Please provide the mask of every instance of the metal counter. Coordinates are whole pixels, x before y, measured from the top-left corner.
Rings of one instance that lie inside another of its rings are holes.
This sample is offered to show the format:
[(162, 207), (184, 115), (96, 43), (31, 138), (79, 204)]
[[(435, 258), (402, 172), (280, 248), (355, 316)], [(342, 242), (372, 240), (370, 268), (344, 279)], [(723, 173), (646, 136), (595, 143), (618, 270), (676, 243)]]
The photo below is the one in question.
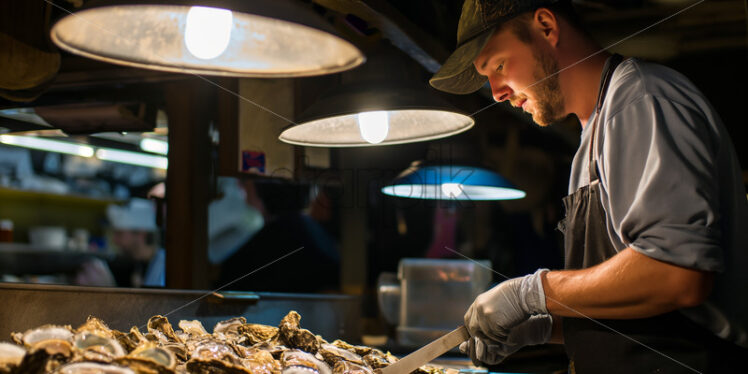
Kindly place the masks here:
[(102, 319), (109, 327), (127, 332), (132, 326), (138, 326), (143, 331), (149, 318), (155, 315), (165, 315), (176, 329), (178, 321), (184, 319), (199, 319), (210, 333), (217, 322), (233, 317), (244, 316), (248, 322), (277, 326), (281, 318), (291, 310), (297, 311), (301, 316), (301, 326), (331, 341), (338, 338), (355, 343), (361, 342), (361, 302), (357, 296), (334, 295), (238, 292), (228, 291), (213, 294), (208, 291), (87, 287), (4, 283), (0, 283), (0, 341), (9, 341), (11, 332), (22, 332), (30, 328), (46, 324), (70, 325), (76, 327), (84, 322), (89, 315)]

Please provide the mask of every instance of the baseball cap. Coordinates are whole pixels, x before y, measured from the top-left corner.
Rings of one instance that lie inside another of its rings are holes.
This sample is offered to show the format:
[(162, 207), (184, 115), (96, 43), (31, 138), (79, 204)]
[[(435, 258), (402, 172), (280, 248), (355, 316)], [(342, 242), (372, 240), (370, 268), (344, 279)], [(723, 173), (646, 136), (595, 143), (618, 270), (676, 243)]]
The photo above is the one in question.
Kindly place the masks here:
[(132, 198), (127, 205), (122, 206), (113, 204), (107, 207), (107, 216), (112, 228), (122, 230), (130, 230), (147, 231), (152, 232), (157, 230), (155, 215), (155, 204), (149, 200), (137, 198)]
[(430, 80), (430, 84), (435, 88), (449, 93), (460, 94), (465, 94), (474, 92), (484, 85), (487, 79), (476, 71), (473, 62), (485, 46), (496, 27), (509, 20), (525, 12), (568, 0), (465, 0), (458, 25), (457, 36), (457, 47), (435, 75)]

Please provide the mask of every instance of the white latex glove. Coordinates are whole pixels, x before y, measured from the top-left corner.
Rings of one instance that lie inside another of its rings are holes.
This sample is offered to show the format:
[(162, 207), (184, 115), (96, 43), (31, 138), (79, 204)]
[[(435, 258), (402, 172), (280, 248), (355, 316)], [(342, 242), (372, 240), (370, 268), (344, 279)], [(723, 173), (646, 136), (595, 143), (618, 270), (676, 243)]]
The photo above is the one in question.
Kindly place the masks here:
[(468, 355), (476, 366), (493, 365), (500, 363), (508, 356), (514, 353), (523, 347), (531, 345), (545, 344), (550, 340), (552, 329), (552, 317), (548, 314), (540, 314), (533, 316), (511, 329), (505, 343), (500, 343), (475, 336), (470, 338), (459, 346), (461, 352)]
[(116, 286), (115, 280), (107, 264), (103, 261), (99, 259), (93, 259), (83, 264), (77, 273), (75, 278), (75, 282), (77, 285), (92, 286), (97, 286), (112, 287)]
[(479, 295), (469, 308), (464, 317), (465, 325), (471, 336), (490, 340), (496, 343), (506, 343), (510, 329), (537, 314), (548, 314), (545, 301), (545, 296), (540, 275), (548, 269), (539, 269), (535, 273), (522, 277), (510, 279)]

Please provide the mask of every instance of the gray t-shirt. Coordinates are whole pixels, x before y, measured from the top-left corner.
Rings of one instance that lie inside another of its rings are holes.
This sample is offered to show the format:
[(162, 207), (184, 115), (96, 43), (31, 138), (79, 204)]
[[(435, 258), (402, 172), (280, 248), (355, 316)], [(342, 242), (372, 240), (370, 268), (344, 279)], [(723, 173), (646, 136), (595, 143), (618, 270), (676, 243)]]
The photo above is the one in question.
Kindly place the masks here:
[[(688, 317), (724, 338), (748, 348), (748, 337), (745, 329), (748, 325), (748, 203), (739, 165), (732, 143), (718, 115), (700, 91), (685, 77), (667, 67), (634, 59), (626, 59), (614, 72), (601, 112), (596, 144), (596, 153), (601, 186), (601, 201), (605, 211), (609, 237), (618, 252), (628, 247), (652, 258), (684, 267), (716, 272), (715, 285), (708, 302), (701, 306), (682, 310)], [(584, 126), (580, 147), (573, 161), (569, 187), (569, 194), (589, 183), (588, 154), (592, 126)], [(594, 112), (588, 124), (594, 120)]]

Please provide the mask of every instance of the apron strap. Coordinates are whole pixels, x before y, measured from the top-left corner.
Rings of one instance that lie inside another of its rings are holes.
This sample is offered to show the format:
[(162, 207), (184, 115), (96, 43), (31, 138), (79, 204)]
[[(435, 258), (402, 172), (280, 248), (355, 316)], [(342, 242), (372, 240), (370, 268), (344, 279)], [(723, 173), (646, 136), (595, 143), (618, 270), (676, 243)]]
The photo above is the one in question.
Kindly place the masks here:
[(606, 62), (603, 70), (603, 74), (598, 94), (595, 110), (595, 114), (592, 125), (590, 147), (588, 157), (588, 161), (590, 184), (600, 179), (599, 178), (596, 156), (596, 135), (597, 125), (599, 121), (599, 116), (607, 91), (612, 76), (617, 66), (623, 61), (623, 57), (618, 54), (613, 54)]

